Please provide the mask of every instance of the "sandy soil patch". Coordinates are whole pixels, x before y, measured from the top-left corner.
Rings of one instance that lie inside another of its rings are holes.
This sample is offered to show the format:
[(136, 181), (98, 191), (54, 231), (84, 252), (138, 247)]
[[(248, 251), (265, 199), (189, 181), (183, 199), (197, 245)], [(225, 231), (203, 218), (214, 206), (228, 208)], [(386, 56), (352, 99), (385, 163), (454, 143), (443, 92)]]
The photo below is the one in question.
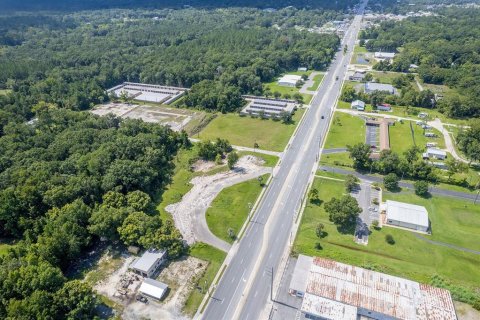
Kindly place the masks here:
[(460, 302), (458, 301), (454, 301), (454, 304), (458, 319), (461, 320), (476, 320), (480, 319), (480, 311), (479, 311), (475, 309), (471, 306), (465, 303)]
[(213, 161), (207, 161), (203, 160), (199, 159), (201, 160), (197, 160), (191, 167), (194, 172), (207, 172), (214, 168), (218, 165)]
[(203, 241), (227, 252), (230, 246), (213, 235), (208, 228), (205, 217), (206, 210), (214, 199), (222, 189), (241, 182), (246, 181), (267, 173), (271, 173), (271, 168), (262, 167), (263, 161), (251, 155), (240, 157), (235, 169), (208, 176), (204, 176), (196, 177), (190, 181), (193, 186), (189, 193), (185, 194), (180, 202), (167, 206), (166, 210), (172, 214), (176, 225), (179, 230), (188, 244), (192, 244), (197, 241)]

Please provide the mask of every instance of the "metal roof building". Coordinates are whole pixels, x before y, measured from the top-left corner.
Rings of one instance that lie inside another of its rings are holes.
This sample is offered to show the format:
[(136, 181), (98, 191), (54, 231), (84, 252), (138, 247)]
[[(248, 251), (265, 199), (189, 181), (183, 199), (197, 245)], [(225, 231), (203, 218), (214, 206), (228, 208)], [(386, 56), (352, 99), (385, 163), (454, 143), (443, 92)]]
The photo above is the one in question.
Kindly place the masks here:
[(393, 86), (389, 84), (384, 84), (371, 82), (367, 82), (366, 84), (365, 82), (365, 93), (371, 93), (375, 91), (384, 91), (394, 95), (395, 91), (395, 90)]
[(429, 222), (428, 213), (425, 207), (406, 203), (389, 200), (387, 200), (385, 208), (386, 214), (386, 224), (389, 225), (401, 227), (411, 229), (415, 231), (427, 232), (429, 228)]
[(426, 152), (426, 154), (430, 157), (437, 159), (443, 159), (447, 158), (447, 154), (446, 151), (440, 149), (434, 148), (428, 148)]
[(168, 285), (150, 278), (146, 278), (142, 283), (139, 289), (139, 292), (143, 295), (157, 300), (161, 300), (165, 294), (168, 289)]
[(280, 86), (284, 86), (295, 87), (298, 82), (302, 79), (301, 76), (297, 75), (287, 75), (289, 74), (285, 75), (277, 81)]
[(122, 94), (126, 94), (129, 97), (136, 100), (143, 101), (167, 104), (169, 104), (173, 102), (185, 94), (188, 89), (184, 88), (149, 84), (137, 83), (129, 82), (125, 82), (106, 91), (110, 94), (113, 94), (119, 98)]
[(374, 55), (375, 58), (380, 59), (384, 59), (388, 60), (393, 59), (396, 54), (392, 52), (375, 52)]
[[(306, 285), (306, 289), (302, 303), (301, 312), (308, 318), (333, 319), (358, 319), (364, 317), (371, 319), (415, 319), (422, 320), (433, 319), (452, 320), (457, 319), (452, 299), (448, 290), (433, 287), (409, 280), (341, 263), (332, 260), (316, 257), (311, 259), (310, 269), (305, 273), (305, 260), (300, 254), (299, 258), (301, 268), (294, 271), (300, 273), (299, 278), (303, 278)], [(290, 292), (295, 284), (292, 277)]]
[(295, 101), (283, 99), (275, 99), (263, 97), (244, 95), (246, 96), (241, 96), (248, 102), (246, 106), (242, 109), (241, 114), (246, 115), (251, 115), (258, 116), (263, 112), (264, 115), (270, 117), (277, 117), (283, 112), (293, 113), (295, 106)]
[(134, 272), (144, 277), (152, 277), (160, 266), (166, 261), (167, 257), (167, 253), (165, 250), (161, 251), (151, 250), (147, 250), (139, 259), (135, 260), (131, 267)]
[(351, 103), (351, 108), (354, 109), (361, 111), (364, 111), (365, 109), (365, 102), (364, 102), (360, 100), (356, 100)]

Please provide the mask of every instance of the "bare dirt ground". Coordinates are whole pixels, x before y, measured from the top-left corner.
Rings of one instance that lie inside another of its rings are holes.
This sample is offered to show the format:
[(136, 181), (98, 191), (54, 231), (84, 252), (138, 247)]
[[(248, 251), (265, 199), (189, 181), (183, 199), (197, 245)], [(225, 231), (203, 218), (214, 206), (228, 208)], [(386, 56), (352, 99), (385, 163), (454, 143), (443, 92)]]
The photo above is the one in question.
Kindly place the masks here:
[(158, 106), (134, 104), (118, 103), (110, 103), (96, 106), (91, 112), (94, 114), (102, 116), (109, 114), (113, 114), (119, 117), (123, 118), (140, 119), (146, 122), (157, 123), (170, 126), (174, 131), (180, 131), (193, 119), (201, 116), (201, 112), (195, 112), (188, 110), (167, 107), (165, 106)]
[(250, 155), (241, 157), (234, 169), (229, 171), (207, 176), (196, 177), (189, 182), (193, 185), (191, 190), (185, 194), (180, 202), (167, 206), (166, 210), (172, 214), (176, 225), (179, 230), (188, 244), (192, 244), (198, 241), (204, 242), (216, 247), (227, 252), (230, 248), (230, 244), (218, 238), (210, 232), (206, 222), (205, 213), (207, 209), (218, 194), (225, 188), (257, 177), (267, 173), (271, 173), (271, 168), (262, 167), (263, 161)]
[(459, 320), (476, 320), (480, 319), (480, 311), (479, 311), (475, 309), (471, 306), (465, 303), (454, 301), (455, 309)]
[(217, 164), (216, 163), (212, 161), (211, 161), (200, 160), (202, 159), (198, 160), (191, 166), (194, 172), (207, 172), (214, 168)]
[[(105, 279), (96, 283), (93, 289), (98, 293), (107, 297), (122, 307), (121, 318), (126, 320), (161, 319), (169, 320), (178, 319), (189, 319), (180, 312), (189, 294), (194, 288), (194, 281), (207, 268), (207, 263), (199, 259), (192, 257), (187, 257), (170, 263), (162, 268), (157, 280), (165, 283), (169, 286), (169, 290), (164, 300), (157, 302), (150, 299), (147, 304), (140, 302), (135, 299), (143, 278), (129, 271), (128, 268), (135, 258), (126, 254), (122, 256), (122, 262), (121, 267), (116, 270)], [(109, 259), (107, 254), (102, 259)], [(126, 291), (127, 294), (120, 293)], [(125, 283), (125, 287), (121, 285)]]

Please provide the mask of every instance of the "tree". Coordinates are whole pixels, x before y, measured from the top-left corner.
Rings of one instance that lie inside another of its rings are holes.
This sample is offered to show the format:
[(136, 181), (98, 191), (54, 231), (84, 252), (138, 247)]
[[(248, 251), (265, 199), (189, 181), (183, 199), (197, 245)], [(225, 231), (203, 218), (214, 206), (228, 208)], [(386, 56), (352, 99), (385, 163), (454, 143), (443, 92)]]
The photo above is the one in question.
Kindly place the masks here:
[(121, 241), (127, 246), (132, 245), (137, 245), (141, 244), (142, 240), (141, 240), (147, 233), (149, 228), (156, 226), (160, 229), (160, 224), (158, 218), (149, 216), (143, 212), (139, 211), (134, 211), (127, 216), (120, 227), (118, 227), (118, 233)]
[(385, 174), (393, 172), (397, 172), (400, 164), (400, 160), (399, 155), (394, 152), (388, 149), (387, 149), (380, 151), (380, 156), (379, 160), (378, 167), (381, 172)]
[(283, 123), (286, 124), (288, 124), (292, 122), (292, 114), (290, 112), (282, 111), (280, 114), (280, 118), (281, 118)]
[(324, 228), (325, 228), (324, 224), (320, 223), (319, 222), (316, 226), (316, 235), (318, 238), (322, 238), (324, 234)]
[(358, 181), (359, 181), (357, 177), (351, 174), (350, 174), (346, 176), (345, 181), (345, 187), (347, 192), (350, 192), (354, 190), (358, 185)]
[(429, 191), (429, 186), (427, 181), (417, 181), (414, 183), (414, 187), (415, 193), (416, 195), (424, 197), (424, 196), (428, 195)]
[(314, 188), (311, 188), (309, 192), (310, 203), (311, 201), (312, 203), (316, 201), (318, 201), (319, 197), (319, 194), (318, 189)]
[(390, 191), (392, 191), (397, 190), (399, 186), (398, 187), (399, 177), (394, 173), (390, 173), (384, 177), (384, 179), (383, 183), (386, 189)]
[(227, 161), (229, 169), (233, 169), (236, 163), (238, 162), (239, 158), (238, 154), (234, 151), (233, 151), (228, 154)]
[(139, 190), (135, 190), (127, 194), (126, 198), (127, 202), (127, 205), (135, 210), (140, 211), (144, 211), (148, 209), (151, 204), (151, 200), (150, 196), (146, 193)]
[(325, 211), (329, 214), (329, 219), (334, 223), (339, 226), (345, 227), (354, 224), (359, 214), (362, 210), (358, 205), (358, 203), (356, 199), (349, 195), (345, 195), (339, 199), (334, 197), (328, 202), (324, 204)]
[(291, 99), (291, 95), (288, 93), (284, 93), (283, 96), (283, 98), (288, 100)]
[(303, 96), (299, 93), (294, 93), (292, 97), (293, 97), (293, 98), (297, 103), (301, 104), (305, 101), (304, 100)]
[(341, 100), (347, 102), (351, 102), (357, 99), (357, 94), (354, 88), (350, 86), (346, 86), (343, 90), (340, 97)]
[(362, 79), (366, 82), (369, 82), (373, 80), (373, 75), (370, 73), (366, 73), (364, 79)]
[(391, 245), (394, 245), (395, 243), (395, 241), (392, 235), (391, 234), (387, 234), (385, 237), (386, 242)]
[(377, 220), (373, 220), (371, 225), (372, 225), (373, 228), (376, 229), (379, 227), (379, 221)]
[(276, 98), (274, 99), (279, 99), (280, 98), (282, 94), (278, 91), (274, 91), (273, 94), (273, 96)]
[(403, 154), (405, 158), (405, 160), (409, 163), (407, 164), (411, 164), (417, 161), (419, 158), (420, 149), (416, 146), (412, 146), (406, 150)]
[(58, 311), (63, 319), (71, 319), (88, 320), (94, 318), (95, 309), (99, 303), (90, 286), (86, 283), (79, 280), (74, 280), (66, 283), (55, 295), (52, 303)]
[(348, 145), (347, 146), (347, 150), (349, 151), (350, 155), (349, 155), (351, 159), (353, 159), (354, 164), (354, 168), (359, 169), (366, 168), (370, 161), (370, 158), (371, 150), (370, 146), (364, 143), (359, 143), (352, 146)]

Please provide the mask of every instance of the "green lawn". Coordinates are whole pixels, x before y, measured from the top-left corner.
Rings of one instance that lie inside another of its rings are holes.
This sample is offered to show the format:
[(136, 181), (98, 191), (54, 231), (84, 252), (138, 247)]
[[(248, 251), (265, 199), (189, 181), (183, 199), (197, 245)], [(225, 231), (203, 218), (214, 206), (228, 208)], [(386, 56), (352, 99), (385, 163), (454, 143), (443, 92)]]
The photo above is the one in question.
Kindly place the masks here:
[[(400, 154), (404, 152), (415, 144), (422, 150), (424, 150), (427, 142), (434, 142), (438, 143), (438, 148), (445, 148), (445, 143), (443, 137), (441, 133), (434, 129), (425, 130), (427, 131), (436, 133), (438, 137), (436, 138), (428, 138), (424, 136), (424, 130), (419, 126), (415, 123), (410, 121), (404, 121), (403, 123), (397, 122), (389, 128), (390, 138), (390, 145), (392, 150)], [(411, 122), (413, 130), (413, 136), (410, 126)]]
[(307, 90), (314, 91), (318, 89), (318, 87), (322, 81), (324, 77), (324, 74), (318, 74), (314, 76), (313, 81), (314, 79), (314, 84), (310, 87), (307, 88)]
[[(300, 88), (283, 86), (278, 85), (277, 80), (275, 80), (275, 81), (267, 83), (264, 84), (265, 89), (269, 87), (272, 94), (276, 91), (282, 94), (281, 98), (285, 98), (284, 97), (285, 94), (289, 94), (291, 99), (294, 93), (299, 93), (299, 89)], [(302, 95), (304, 104), (309, 104), (311, 100), (312, 96), (313, 95), (302, 93), (300, 93)]]
[(284, 124), (280, 121), (276, 121), (267, 119), (253, 118), (246, 116), (240, 116), (237, 114), (220, 114), (212, 121), (195, 137), (204, 140), (208, 139), (213, 140), (219, 137), (229, 140), (231, 144), (253, 148), (255, 142), (258, 143), (260, 149), (276, 151), (283, 151), (295, 129), (304, 112), (304, 109), (298, 109), (293, 116), (293, 123), (289, 124)]
[(349, 153), (347, 152), (343, 152), (341, 153), (327, 154), (323, 154), (321, 157), (320, 164), (323, 165), (333, 166), (346, 167), (353, 167), (353, 160), (349, 157)]
[[(369, 73), (373, 74), (372, 75), (374, 80), (377, 79), (377, 82), (387, 84), (392, 84), (393, 79), (396, 78), (400, 77), (402, 74), (403, 73), (388, 72), (376, 71), (378, 72), (373, 71)], [(411, 82), (414, 83), (414, 81)]]
[(277, 163), (279, 159), (277, 156), (269, 155), (256, 152), (246, 151), (239, 151), (238, 154), (240, 157), (244, 155), (252, 155), (263, 160), (264, 162), (263, 166), (272, 167), (274, 167)]
[(364, 53), (368, 52), (366, 48), (367, 47), (358, 46), (360, 45), (355, 45), (354, 49), (354, 53)]
[[(346, 263), (369, 268), (422, 282), (428, 283), (433, 275), (439, 275), (457, 285), (463, 286), (472, 290), (479, 289), (478, 279), (480, 278), (480, 256), (430, 244), (419, 239), (411, 232), (393, 228), (385, 227), (378, 231), (374, 230), (369, 239), (368, 246), (358, 245), (353, 242), (353, 234), (343, 234), (330, 222), (322, 204), (319, 206), (309, 203), (305, 209), (294, 246), (294, 252), (308, 255), (325, 257)], [(438, 198), (434, 197), (428, 200), (424, 200), (411, 193), (404, 194), (386, 194), (387, 198), (407, 201), (413, 203), (426, 204), (432, 221), (433, 233), (429, 238), (479, 250), (480, 236), (478, 232), (480, 226), (480, 207), (474, 207), (471, 203), (453, 200), (449, 198)], [(319, 190), (319, 196), (322, 201), (329, 201), (333, 196), (340, 197), (344, 192), (343, 182), (316, 178), (313, 186)], [(324, 223), (327, 236), (319, 240), (315, 233), (317, 223)], [(393, 245), (386, 244), (385, 238), (386, 234), (391, 234), (397, 242)], [(322, 250), (315, 249), (316, 241), (321, 244)]]
[(226, 256), (224, 252), (204, 243), (198, 243), (190, 247), (190, 255), (192, 256), (208, 262), (208, 266), (204, 274), (195, 281), (195, 286), (186, 301), (183, 312), (190, 316), (193, 316), (197, 310), (205, 294), (199, 287), (208, 289), (222, 264)]
[[(253, 179), (227, 188), (221, 191), (211, 204), (206, 213), (206, 219), (210, 231), (218, 237), (230, 243), (233, 243), (234, 239), (228, 236), (228, 229), (232, 228), (235, 235), (238, 235), (249, 213), (249, 203), (253, 206), (261, 191), (262, 187), (257, 179)], [(262, 176), (264, 184), (268, 179), (270, 174), (268, 174)]]
[(359, 117), (344, 113), (336, 112), (330, 128), (324, 148), (326, 149), (337, 148), (342, 148), (348, 145), (353, 145), (360, 142), (365, 142), (365, 122)]

